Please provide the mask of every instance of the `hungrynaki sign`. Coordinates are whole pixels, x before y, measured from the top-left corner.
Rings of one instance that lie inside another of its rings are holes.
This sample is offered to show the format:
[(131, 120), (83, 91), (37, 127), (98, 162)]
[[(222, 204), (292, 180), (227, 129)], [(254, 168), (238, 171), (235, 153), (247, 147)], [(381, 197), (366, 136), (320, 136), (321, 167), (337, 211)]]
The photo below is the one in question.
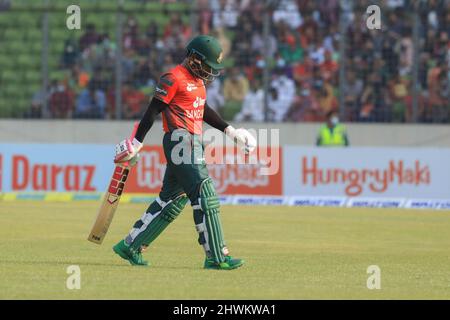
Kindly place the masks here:
[(325, 196), (392, 198), (411, 198), (444, 199), (450, 198), (450, 149), (404, 148), (314, 148), (291, 146), (286, 146), (283, 153), (284, 195)]

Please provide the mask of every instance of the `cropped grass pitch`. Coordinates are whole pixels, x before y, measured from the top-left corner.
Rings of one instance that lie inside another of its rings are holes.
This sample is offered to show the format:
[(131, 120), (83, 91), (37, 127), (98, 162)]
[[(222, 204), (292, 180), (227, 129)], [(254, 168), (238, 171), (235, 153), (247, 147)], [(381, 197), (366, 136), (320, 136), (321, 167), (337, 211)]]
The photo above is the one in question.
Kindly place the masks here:
[[(112, 253), (111, 246), (127, 233), (131, 225), (146, 208), (146, 204), (121, 204), (104, 243), (100, 246), (87, 242), (86, 238), (98, 208), (98, 202), (51, 203), (19, 201), (15, 202), (0, 202), (0, 233), (2, 237), (0, 244), (0, 299), (48, 298), (53, 299), (324, 299), (450, 299), (450, 225), (449, 212), (372, 209), (274, 207), (224, 207), (222, 213), (225, 235), (233, 255), (244, 258), (247, 263), (240, 269), (232, 271), (202, 270), (203, 254), (197, 240), (190, 209), (186, 208), (179, 218), (156, 240), (145, 256), (153, 263), (151, 268), (132, 267)], [(81, 290), (68, 290), (66, 286), (68, 265), (79, 265), (81, 269)], [(381, 290), (369, 290), (366, 286), (368, 276), (366, 272), (369, 265), (378, 265), (381, 269)]]

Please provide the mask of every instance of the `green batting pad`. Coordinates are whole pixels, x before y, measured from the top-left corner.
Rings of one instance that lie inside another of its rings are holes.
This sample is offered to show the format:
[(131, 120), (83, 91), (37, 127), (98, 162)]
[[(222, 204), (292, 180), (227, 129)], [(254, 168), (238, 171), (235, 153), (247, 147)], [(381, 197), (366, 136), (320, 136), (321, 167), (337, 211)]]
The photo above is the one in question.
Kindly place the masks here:
[(203, 210), (204, 217), (203, 222), (197, 225), (197, 229), (201, 234), (205, 229), (208, 235), (203, 239), (207, 241), (206, 245), (202, 243), (206, 251), (209, 248), (207, 255), (214, 259), (215, 263), (221, 263), (226, 259), (223, 251), (225, 244), (220, 218), (220, 202), (217, 196), (212, 180), (209, 178), (202, 182), (200, 189), (200, 197), (199, 199), (202, 212)]
[[(151, 244), (181, 212), (184, 208), (188, 200), (187, 196), (183, 194), (175, 199), (168, 202), (162, 207), (159, 205), (154, 205), (156, 201), (149, 207), (150, 211), (141, 219), (143, 223), (137, 231), (136, 230), (137, 235), (134, 235), (131, 245), (132, 249), (139, 250), (142, 245), (147, 246)], [(157, 208), (161, 208), (159, 211), (153, 212), (152, 208)]]

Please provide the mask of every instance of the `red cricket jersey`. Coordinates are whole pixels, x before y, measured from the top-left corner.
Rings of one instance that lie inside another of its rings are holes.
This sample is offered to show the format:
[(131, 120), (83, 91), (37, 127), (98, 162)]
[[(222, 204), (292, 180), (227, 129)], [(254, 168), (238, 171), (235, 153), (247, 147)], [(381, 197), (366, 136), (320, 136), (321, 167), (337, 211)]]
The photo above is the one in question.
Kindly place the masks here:
[(195, 77), (182, 65), (178, 65), (162, 75), (156, 88), (154, 97), (169, 105), (170, 106), (162, 111), (163, 126), (164, 132), (171, 132), (179, 128), (185, 129), (194, 134), (201, 134), (203, 121), (204, 107), (206, 100), (206, 90), (203, 80)]

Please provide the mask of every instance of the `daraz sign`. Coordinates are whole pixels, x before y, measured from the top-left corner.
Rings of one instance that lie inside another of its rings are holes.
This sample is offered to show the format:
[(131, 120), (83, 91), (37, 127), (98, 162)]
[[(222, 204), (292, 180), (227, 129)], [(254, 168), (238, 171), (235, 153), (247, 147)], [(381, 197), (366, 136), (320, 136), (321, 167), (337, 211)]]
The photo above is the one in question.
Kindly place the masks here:
[(60, 190), (71, 191), (82, 191), (86, 192), (93, 191), (97, 191), (93, 184), (93, 179), (96, 169), (96, 165), (80, 165), (74, 164), (60, 165), (52, 163), (33, 163), (26, 155), (12, 155), (12, 171), (11, 188), (15, 191), (21, 191), (30, 189), (34, 191), (56, 191)]
[(81, 145), (14, 145), (0, 144), (0, 184), (2, 192), (19, 192), (23, 191), (32, 192), (89, 192), (104, 191), (109, 180), (108, 176), (110, 176), (113, 169), (111, 146)]

